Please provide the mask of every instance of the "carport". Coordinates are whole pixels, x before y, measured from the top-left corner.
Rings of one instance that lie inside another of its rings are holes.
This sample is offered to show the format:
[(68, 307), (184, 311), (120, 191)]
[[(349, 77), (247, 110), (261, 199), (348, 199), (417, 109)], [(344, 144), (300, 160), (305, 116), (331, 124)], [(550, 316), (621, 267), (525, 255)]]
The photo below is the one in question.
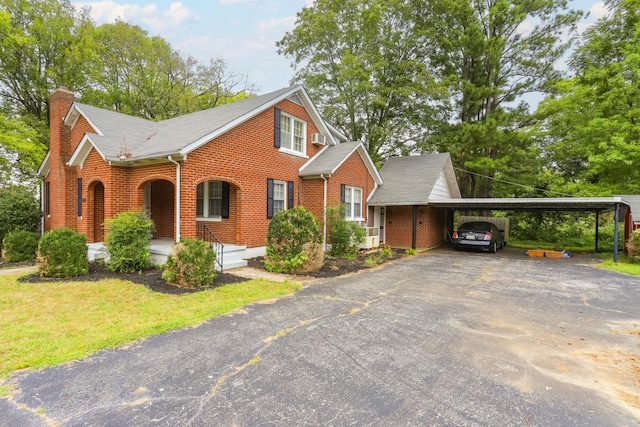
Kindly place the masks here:
[(618, 259), (618, 233), (620, 218), (625, 218), (629, 205), (620, 197), (572, 197), (570, 198), (485, 198), (469, 199), (465, 198), (453, 199), (429, 200), (429, 205), (434, 207), (445, 208), (454, 210), (483, 211), (492, 210), (534, 212), (538, 211), (575, 212), (594, 212), (596, 216), (595, 238), (596, 252), (598, 251), (599, 232), (598, 221), (600, 213), (614, 211), (615, 215), (613, 259), (616, 263)]

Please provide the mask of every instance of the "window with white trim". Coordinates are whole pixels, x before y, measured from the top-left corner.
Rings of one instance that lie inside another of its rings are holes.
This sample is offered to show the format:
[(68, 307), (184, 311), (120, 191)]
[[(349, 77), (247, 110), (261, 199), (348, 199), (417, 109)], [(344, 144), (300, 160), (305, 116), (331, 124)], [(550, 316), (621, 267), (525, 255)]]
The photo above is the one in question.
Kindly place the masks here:
[(298, 154), (306, 155), (306, 122), (285, 114), (281, 112), (280, 119), (280, 148), (286, 150), (294, 152)]
[(197, 218), (206, 218), (217, 219), (225, 217), (228, 217), (228, 209), (224, 207), (228, 202), (228, 190), (226, 191), (227, 195), (225, 201), (225, 183), (221, 181), (206, 181), (198, 185), (196, 191), (196, 214)]
[(362, 189), (357, 187), (345, 186), (344, 189), (344, 199), (343, 203), (344, 211), (344, 216), (346, 220), (357, 221), (362, 221)]
[(273, 186), (273, 215), (277, 214), (280, 211), (285, 209), (286, 197), (286, 183), (281, 181), (274, 181)]

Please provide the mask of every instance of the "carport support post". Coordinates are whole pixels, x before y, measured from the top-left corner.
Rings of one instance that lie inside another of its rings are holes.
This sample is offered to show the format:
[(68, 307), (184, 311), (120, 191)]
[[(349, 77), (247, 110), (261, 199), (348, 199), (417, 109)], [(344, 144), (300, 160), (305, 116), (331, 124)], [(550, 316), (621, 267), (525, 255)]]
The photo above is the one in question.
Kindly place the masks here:
[(599, 211), (596, 211), (595, 230), (595, 253), (598, 253), (599, 251)]
[(619, 231), (619, 203), (615, 203), (615, 210), (614, 237), (614, 250), (613, 259), (614, 263), (617, 263), (618, 259), (618, 247), (619, 241), (618, 237)]

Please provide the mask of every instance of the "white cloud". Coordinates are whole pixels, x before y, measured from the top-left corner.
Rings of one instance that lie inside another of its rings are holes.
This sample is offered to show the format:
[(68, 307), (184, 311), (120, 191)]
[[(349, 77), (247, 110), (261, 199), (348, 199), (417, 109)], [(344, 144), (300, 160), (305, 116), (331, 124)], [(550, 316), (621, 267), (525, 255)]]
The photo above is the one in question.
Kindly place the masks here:
[(253, 3), (257, 1), (258, 0), (219, 0), (219, 1), (221, 5), (238, 4)]
[(181, 2), (175, 2), (170, 4), (169, 9), (160, 10), (156, 4), (149, 4), (144, 6), (140, 6), (126, 3), (121, 4), (111, 0), (104, 0), (95, 2), (77, 2), (72, 4), (77, 7), (87, 7), (91, 9), (91, 16), (97, 24), (114, 22), (117, 18), (127, 22), (140, 22), (149, 27), (152, 32), (157, 33), (166, 30), (178, 27), (186, 22), (200, 19), (197, 15)]
[(604, 3), (605, 2), (598, 2), (594, 4), (593, 4), (589, 10), (590, 16), (591, 17), (597, 19), (599, 19), (607, 15), (609, 12), (607, 8)]
[(151, 15), (157, 13), (157, 6), (154, 4), (150, 4), (142, 7), (137, 5), (127, 4), (119, 4), (110, 0), (102, 0), (104, 1), (90, 2), (76, 2), (72, 4), (77, 8), (82, 8), (86, 7), (91, 9), (91, 16), (98, 24), (110, 22), (113, 22), (117, 19), (127, 20), (134, 19), (144, 16)]
[(291, 30), (294, 26), (296, 21), (296, 17), (290, 16), (292, 17), (271, 18), (264, 20), (258, 21), (258, 30), (265, 32), (277, 31), (279, 33), (284, 34), (284, 32)]

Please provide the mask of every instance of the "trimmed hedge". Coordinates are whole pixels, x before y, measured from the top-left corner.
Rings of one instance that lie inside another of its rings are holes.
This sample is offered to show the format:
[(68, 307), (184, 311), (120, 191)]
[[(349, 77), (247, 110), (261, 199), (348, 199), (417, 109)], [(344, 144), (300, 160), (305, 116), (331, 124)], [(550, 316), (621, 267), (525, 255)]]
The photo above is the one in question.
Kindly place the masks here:
[(19, 229), (7, 233), (2, 241), (2, 257), (8, 262), (16, 262), (31, 261), (37, 258), (38, 241), (38, 237), (35, 232)]
[(194, 288), (208, 286), (213, 283), (217, 275), (215, 268), (216, 255), (210, 244), (203, 240), (199, 239), (184, 239), (172, 247), (172, 252), (167, 259), (162, 276), (168, 283), (180, 286)]
[(118, 214), (115, 218), (106, 220), (107, 230), (105, 242), (109, 260), (107, 266), (111, 271), (120, 272), (138, 272), (149, 266), (150, 255), (149, 246), (154, 225), (153, 221), (143, 212), (129, 211)]
[(304, 207), (300, 206), (292, 209), (279, 211), (270, 222), (267, 235), (265, 265), (266, 269), (273, 272), (288, 273), (303, 273), (317, 270), (322, 266), (324, 259), (324, 251), (322, 247), (322, 236), (318, 220)]
[(38, 245), (38, 268), (39, 272), (42, 277), (75, 277), (81, 275), (87, 274), (89, 269), (88, 256), (88, 250), (86, 236), (67, 227), (63, 228), (52, 230), (44, 234)]

